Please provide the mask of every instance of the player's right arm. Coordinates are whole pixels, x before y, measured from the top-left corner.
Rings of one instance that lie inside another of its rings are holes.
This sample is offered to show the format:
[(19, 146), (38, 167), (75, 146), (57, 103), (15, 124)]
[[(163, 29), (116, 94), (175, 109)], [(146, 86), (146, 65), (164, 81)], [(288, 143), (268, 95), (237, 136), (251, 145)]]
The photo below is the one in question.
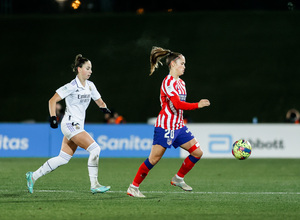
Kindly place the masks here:
[(55, 93), (53, 97), (49, 100), (49, 107), (50, 119), (49, 117), (50, 126), (53, 128), (58, 128), (58, 123), (56, 113), (56, 103), (60, 101), (61, 100), (63, 99), (57, 94), (59, 93)]
[(56, 103), (60, 101), (72, 93), (77, 89), (76, 82), (75, 80), (74, 80), (70, 82), (72, 83), (68, 83), (56, 90), (56, 92), (53, 96), (49, 101), (49, 109), (50, 117), (56, 116)]
[(62, 98), (57, 94), (59, 93), (55, 93), (51, 99), (49, 101), (49, 109), (50, 117), (55, 116), (56, 116), (56, 103), (62, 100)]

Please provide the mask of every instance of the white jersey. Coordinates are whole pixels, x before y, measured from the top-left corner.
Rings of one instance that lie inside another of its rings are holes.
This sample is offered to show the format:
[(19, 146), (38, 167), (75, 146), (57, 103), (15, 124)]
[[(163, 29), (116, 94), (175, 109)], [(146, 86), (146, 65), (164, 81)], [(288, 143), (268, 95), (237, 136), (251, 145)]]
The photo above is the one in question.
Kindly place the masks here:
[(94, 100), (98, 100), (101, 96), (94, 84), (94, 83), (88, 80), (86, 82), (85, 88), (81, 83), (77, 76), (75, 79), (56, 90), (59, 96), (63, 99), (65, 98), (66, 105), (66, 109), (64, 117), (65, 120), (73, 121), (77, 121), (84, 122), (85, 118), (86, 110), (89, 105), (91, 98)]

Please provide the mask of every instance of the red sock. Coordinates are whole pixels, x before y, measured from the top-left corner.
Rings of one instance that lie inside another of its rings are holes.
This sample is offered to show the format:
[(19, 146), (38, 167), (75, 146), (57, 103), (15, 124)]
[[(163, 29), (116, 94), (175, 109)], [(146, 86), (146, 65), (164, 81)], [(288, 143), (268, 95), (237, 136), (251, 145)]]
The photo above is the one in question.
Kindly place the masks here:
[(150, 163), (148, 159), (146, 159), (141, 165), (138, 170), (136, 175), (132, 183), (134, 186), (139, 187), (139, 186), (148, 174), (150, 170), (151, 168), (152, 170), (153, 165)]
[(189, 155), (184, 161), (182, 165), (177, 174), (180, 177), (184, 178), (185, 175), (193, 168), (195, 164), (200, 158), (192, 156), (193, 155)]

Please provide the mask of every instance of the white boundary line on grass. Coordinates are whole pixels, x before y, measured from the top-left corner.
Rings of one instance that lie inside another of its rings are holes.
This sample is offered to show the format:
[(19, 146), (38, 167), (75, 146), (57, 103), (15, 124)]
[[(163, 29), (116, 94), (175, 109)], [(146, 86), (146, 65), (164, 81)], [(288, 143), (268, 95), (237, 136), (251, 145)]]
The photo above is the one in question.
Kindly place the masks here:
[[(186, 192), (184, 191), (180, 192), (174, 191), (176, 192), (164, 191), (142, 191), (143, 193), (162, 194), (205, 194), (216, 194), (221, 195), (219, 194), (236, 195), (300, 195), (300, 192)], [(58, 193), (74, 193), (79, 191), (61, 190), (35, 190), (35, 192), (48, 192), (53, 193), (51, 192)], [(122, 193), (126, 194), (127, 191), (109, 191), (106, 193)], [(6, 191), (7, 193), (7, 190), (0, 190), (0, 192)]]
[[(230, 194), (250, 194), (248, 195), (255, 194), (260, 194), (264, 195), (273, 194), (284, 194), (282, 195), (289, 194), (299, 194), (300, 196), (300, 192), (187, 192), (183, 191), (181, 192), (177, 192), (159, 191), (142, 191), (140, 192), (146, 193), (163, 194), (184, 194), (182, 193), (189, 194)], [(125, 193), (127, 192), (121, 191), (110, 191), (108, 192), (115, 193)]]

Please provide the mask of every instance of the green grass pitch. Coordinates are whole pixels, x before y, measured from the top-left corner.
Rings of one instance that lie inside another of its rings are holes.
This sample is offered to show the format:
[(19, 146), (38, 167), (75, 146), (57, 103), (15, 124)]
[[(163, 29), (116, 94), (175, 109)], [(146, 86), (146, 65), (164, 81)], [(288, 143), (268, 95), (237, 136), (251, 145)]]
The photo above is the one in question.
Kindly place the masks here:
[(256, 159), (250, 158), (241, 162), (235, 159), (201, 159), (190, 173), (185, 177), (185, 181), (193, 187), (193, 192), (184, 192), (180, 188), (171, 186), (170, 181), (173, 175), (178, 171), (183, 159), (175, 159), (163, 158), (151, 171), (140, 187), (146, 198), (134, 198), (126, 195), (126, 190), (133, 179), (138, 168), (145, 158), (100, 158), (99, 178), (100, 184), (111, 185), (111, 191), (103, 194), (91, 194), (89, 190), (89, 181), (87, 167), (87, 158), (73, 158), (68, 164), (41, 178), (35, 183), (33, 195), (27, 192), (25, 175), (26, 171), (34, 171), (48, 159), (46, 158), (0, 158), (0, 220), (23, 219), (52, 219), (84, 219), (88, 220), (95, 219), (144, 219), (230, 219), (300, 219), (300, 159)]

